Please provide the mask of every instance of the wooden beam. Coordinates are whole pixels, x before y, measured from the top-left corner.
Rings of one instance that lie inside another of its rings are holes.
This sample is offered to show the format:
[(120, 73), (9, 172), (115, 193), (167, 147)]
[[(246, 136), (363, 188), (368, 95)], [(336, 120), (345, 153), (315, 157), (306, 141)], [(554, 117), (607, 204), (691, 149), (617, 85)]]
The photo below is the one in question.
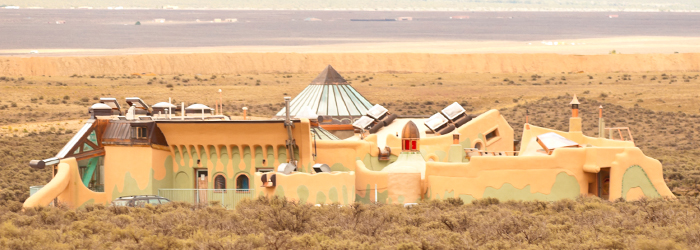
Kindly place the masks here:
[(104, 156), (105, 154), (105, 150), (103, 149), (96, 149), (98, 150), (93, 150), (82, 153), (76, 154), (72, 156), (70, 156), (76, 158), (77, 161), (93, 158), (93, 157)]

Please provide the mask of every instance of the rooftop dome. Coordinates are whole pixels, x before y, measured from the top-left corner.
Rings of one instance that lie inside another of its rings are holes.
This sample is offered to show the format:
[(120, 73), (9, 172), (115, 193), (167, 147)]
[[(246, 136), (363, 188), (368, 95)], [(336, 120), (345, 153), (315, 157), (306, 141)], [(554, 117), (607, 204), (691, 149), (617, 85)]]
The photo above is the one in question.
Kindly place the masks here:
[(188, 110), (211, 110), (211, 108), (203, 104), (192, 104), (185, 109)]
[[(305, 107), (310, 107), (311, 111), (320, 116), (328, 117), (331, 123), (335, 120), (339, 122), (344, 119), (352, 121), (361, 117), (372, 107), (372, 104), (346, 81), (329, 65), (322, 73), (318, 76), (299, 94), (290, 102), (290, 116), (295, 117)], [(286, 114), (286, 108), (282, 108), (276, 115), (277, 118), (284, 118)]]
[(415, 123), (412, 122), (414, 121), (411, 121), (407, 122), (402, 131), (402, 139), (420, 139), (420, 132), (418, 128)]
[(103, 103), (95, 103), (89, 108), (92, 110), (111, 110), (112, 108), (110, 106)]
[(176, 108), (177, 106), (167, 102), (160, 102), (152, 106), (152, 108)]

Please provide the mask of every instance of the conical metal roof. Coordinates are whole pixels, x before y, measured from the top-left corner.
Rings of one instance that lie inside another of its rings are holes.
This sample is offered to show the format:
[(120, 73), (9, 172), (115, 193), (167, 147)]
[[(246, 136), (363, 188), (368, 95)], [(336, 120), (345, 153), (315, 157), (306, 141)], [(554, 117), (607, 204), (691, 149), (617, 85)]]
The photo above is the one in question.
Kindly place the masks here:
[[(294, 117), (306, 107), (310, 107), (311, 111), (320, 116), (333, 118), (335, 123), (344, 118), (349, 118), (348, 124), (365, 114), (373, 105), (365, 98), (346, 81), (329, 65), (315, 80), (290, 102), (290, 116)], [(280, 117), (285, 117), (285, 107), (275, 116)]]
[(346, 80), (330, 65), (329, 65), (309, 84), (314, 85), (335, 84), (348, 84)]

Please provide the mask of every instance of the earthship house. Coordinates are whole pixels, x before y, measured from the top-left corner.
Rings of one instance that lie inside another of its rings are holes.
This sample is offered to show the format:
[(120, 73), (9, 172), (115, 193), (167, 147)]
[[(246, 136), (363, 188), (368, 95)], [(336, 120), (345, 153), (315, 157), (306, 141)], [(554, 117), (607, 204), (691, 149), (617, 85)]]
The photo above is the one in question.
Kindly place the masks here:
[[(664, 181), (661, 162), (645, 155), (635, 144), (628, 128), (606, 128), (600, 111), (599, 131), (611, 131), (608, 138), (602, 132), (594, 138), (583, 134), (578, 98), (572, 97), (568, 131), (559, 131), (536, 126), (528, 117), (518, 144), (513, 129), (497, 109), (474, 115), (467, 114), (464, 108), (455, 102), (428, 118), (397, 116), (379, 104), (373, 106), (348, 84), (330, 66), (292, 101), (285, 99), (285, 109), (269, 120), (233, 120), (203, 104), (177, 105), (167, 102), (149, 106), (138, 97), (127, 98), (125, 111), (116, 98), (104, 98), (89, 108), (90, 119), (54, 157), (29, 162), (36, 170), (48, 167), (53, 170), (53, 179), (43, 187), (35, 187), (33, 194), (24, 202), (25, 207), (45, 206), (59, 202), (74, 208), (96, 203), (106, 204), (121, 196), (158, 195), (171, 200), (206, 204), (215, 201), (231, 209), (242, 199), (278, 196), (305, 203), (318, 204), (384, 203), (405, 204), (437, 199), (460, 198), (468, 202), (475, 199), (494, 198), (501, 200), (544, 200), (575, 199), (580, 196), (596, 196), (606, 200), (635, 200), (645, 197), (675, 198)], [(338, 138), (331, 126), (341, 126), (350, 136)], [(624, 129), (629, 136), (622, 138)]]

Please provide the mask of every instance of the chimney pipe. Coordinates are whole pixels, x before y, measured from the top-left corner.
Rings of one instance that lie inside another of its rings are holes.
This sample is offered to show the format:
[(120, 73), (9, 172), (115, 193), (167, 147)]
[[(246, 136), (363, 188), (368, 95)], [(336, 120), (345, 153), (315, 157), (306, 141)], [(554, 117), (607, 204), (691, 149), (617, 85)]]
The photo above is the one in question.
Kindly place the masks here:
[(243, 112), (243, 120), (246, 120), (247, 112), (248, 108), (246, 107), (244, 107), (242, 108)]
[(453, 144), (459, 144), (460, 136), (460, 134), (458, 133), (454, 133), (453, 136)]

